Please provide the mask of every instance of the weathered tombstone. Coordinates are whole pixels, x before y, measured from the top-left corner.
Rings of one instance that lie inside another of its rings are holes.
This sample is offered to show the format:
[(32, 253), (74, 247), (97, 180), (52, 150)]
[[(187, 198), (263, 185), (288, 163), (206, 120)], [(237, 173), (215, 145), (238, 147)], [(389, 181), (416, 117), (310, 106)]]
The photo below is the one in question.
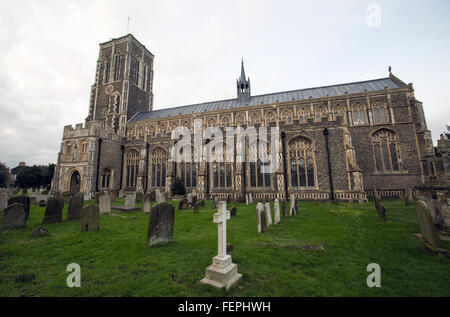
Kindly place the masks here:
[(445, 252), (445, 249), (442, 247), (438, 233), (432, 219), (432, 217), (428, 207), (423, 200), (419, 200), (416, 204), (416, 213), (422, 237), (422, 245), (427, 249), (434, 252)]
[(183, 199), (179, 201), (179, 205), (178, 209), (181, 210), (185, 210), (189, 208), (188, 201), (187, 199)]
[(11, 197), (8, 201), (8, 206), (13, 204), (14, 203), (20, 203), (25, 205), (26, 206), (26, 210), (27, 218), (28, 219), (30, 207), (30, 201), (29, 197), (22, 195), (20, 196)]
[(125, 196), (123, 189), (120, 189), (119, 192), (119, 198), (124, 198)]
[(403, 196), (404, 205), (407, 206), (409, 205), (409, 196), (407, 191), (405, 190), (404, 189)]
[(291, 194), (290, 199), (290, 210), (289, 215), (291, 216), (297, 214), (297, 210), (296, 199), (294, 194)]
[(170, 193), (166, 191), (164, 191), (163, 194), (165, 201), (168, 202), (170, 197)]
[(234, 206), (233, 205), (230, 209), (230, 217), (236, 217), (237, 215), (237, 208)]
[(274, 223), (276, 224), (280, 223), (280, 207), (279, 200), (277, 199), (275, 199), (274, 206)]
[(151, 211), (149, 219), (147, 242), (147, 247), (166, 244), (172, 241), (173, 235), (173, 229), (175, 213), (175, 210), (173, 206), (167, 203), (163, 202), (154, 206)]
[(213, 222), (218, 224), (218, 255), (213, 258), (213, 264), (207, 267), (205, 277), (201, 281), (201, 283), (210, 285), (219, 289), (224, 288), (228, 290), (242, 278), (242, 274), (237, 273), (237, 265), (232, 262), (231, 255), (227, 255), (226, 228), (226, 223), (227, 219), (230, 219), (230, 213), (226, 209), (226, 202), (220, 201), (218, 204), (219, 208), (218, 213), (214, 214), (213, 218)]
[(125, 200), (125, 207), (128, 208), (135, 208), (135, 195), (126, 195)]
[(91, 193), (89, 192), (84, 192), (83, 195), (83, 200), (86, 201), (90, 200), (92, 197)]
[(63, 192), (61, 196), (61, 198), (65, 201), (63, 202), (68, 202), (70, 198), (72, 195), (71, 193), (67, 191), (68, 192)]
[(201, 207), (205, 207), (205, 200), (201, 199), (203, 200), (200, 200), (200, 205)]
[(376, 190), (374, 191), (375, 201), (375, 207), (380, 219), (380, 220), (384, 222), (386, 219), (386, 215), (385, 217), (386, 212), (385, 208), (381, 201), (381, 199), (378, 194)]
[(81, 230), (84, 231), (92, 231), (99, 230), (100, 228), (100, 214), (98, 205), (89, 205), (81, 209)]
[(32, 204), (36, 204), (37, 202), (36, 196), (32, 195), (34, 196), (29, 196), (30, 202)]
[(199, 210), (201, 206), (201, 202), (199, 201), (200, 202), (196, 202), (194, 206), (193, 212), (195, 213), (199, 213)]
[(67, 220), (80, 219), (81, 217), (81, 210), (83, 207), (84, 200), (83, 197), (84, 195), (81, 193), (77, 193), (77, 194), (71, 197), (69, 201), (68, 208)]
[(245, 197), (246, 201), (246, 205), (249, 205), (249, 200), (248, 193), (246, 193)]
[(136, 195), (136, 203), (142, 203), (142, 201), (144, 197), (144, 196), (141, 192), (137, 192)]
[(150, 213), (151, 209), (151, 197), (150, 193), (147, 193), (144, 197), (144, 213)]
[(271, 207), (269, 202), (266, 202), (265, 205), (265, 211), (267, 227), (269, 227), (273, 224), (272, 217)]
[(256, 207), (257, 219), (257, 225), (258, 233), (263, 233), (265, 230), (266, 221), (266, 217), (264, 211), (264, 206), (263, 204), (259, 202)]
[(249, 203), (252, 204), (253, 202), (253, 200), (252, 193), (247, 194), (249, 195)]
[(28, 218), (29, 211), (27, 205), (20, 203), (12, 203), (4, 210), (3, 215), (3, 229), (11, 229), (20, 228), (25, 226)]
[(195, 194), (193, 194), (192, 199), (192, 205), (195, 205), (196, 204), (198, 199), (197, 200), (197, 195)]
[(109, 195), (108, 194), (104, 194), (106, 195), (100, 196), (99, 201), (99, 210), (100, 214), (104, 214), (106, 213), (111, 214), (111, 200)]
[(213, 209), (217, 209), (218, 207), (219, 198), (217, 196), (213, 198), (215, 199), (214, 200)]
[(188, 193), (186, 196), (186, 197), (188, 204), (191, 204), (192, 206), (193, 201), (193, 197), (192, 193)]
[(165, 196), (161, 193), (159, 189), (156, 189), (155, 196), (157, 204), (160, 204), (166, 202)]
[(110, 201), (111, 202), (115, 202), (119, 198), (119, 194), (117, 189), (113, 189), (109, 191)]
[(409, 201), (413, 201), (414, 199), (413, 191), (410, 187), (408, 190), (408, 197)]
[(64, 201), (60, 198), (58, 197), (54, 197), (48, 199), (44, 217), (43, 222), (45, 224), (56, 223), (61, 222), (62, 218), (62, 213), (64, 205)]

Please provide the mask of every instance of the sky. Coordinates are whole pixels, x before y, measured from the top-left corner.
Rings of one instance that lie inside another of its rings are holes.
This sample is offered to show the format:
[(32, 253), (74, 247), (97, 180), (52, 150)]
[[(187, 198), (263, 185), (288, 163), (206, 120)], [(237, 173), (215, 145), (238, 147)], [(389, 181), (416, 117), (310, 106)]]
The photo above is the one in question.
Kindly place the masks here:
[(389, 64), (394, 74), (406, 83), (413, 83), (416, 98), (422, 101), (428, 126), (435, 143), (450, 121), (450, 18), (450, 1), (403, 0), (376, 1), (354, 0), (328, 1), (238, 0), (217, 1), (183, 0), (136, 1), (96, 0), (83, 1), (37, 0), (0, 1), (0, 161), (12, 168), (24, 160), (28, 165), (56, 163), (64, 126), (83, 122), (88, 113), (90, 88), (94, 82), (99, 43), (125, 35), (128, 30), (155, 55), (154, 68), (154, 109), (158, 109), (236, 97), (235, 80), (239, 77), (241, 58), (244, 58), (246, 73), (251, 79), (252, 95), (388, 77)]

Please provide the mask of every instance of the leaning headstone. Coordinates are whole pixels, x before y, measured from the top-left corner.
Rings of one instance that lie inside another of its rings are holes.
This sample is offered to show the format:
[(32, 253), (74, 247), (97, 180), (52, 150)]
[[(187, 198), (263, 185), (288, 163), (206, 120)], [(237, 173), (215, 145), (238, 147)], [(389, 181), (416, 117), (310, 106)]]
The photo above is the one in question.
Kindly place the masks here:
[(67, 220), (80, 219), (81, 217), (81, 210), (83, 207), (84, 199), (83, 201), (84, 195), (81, 193), (77, 193), (77, 194), (71, 197), (69, 201), (68, 208)]
[(237, 273), (237, 265), (232, 262), (231, 255), (227, 255), (226, 224), (227, 219), (230, 219), (230, 215), (228, 211), (226, 211), (226, 202), (220, 201), (218, 204), (219, 208), (218, 213), (214, 214), (213, 218), (213, 222), (218, 224), (218, 255), (213, 258), (212, 265), (207, 267), (205, 277), (201, 281), (201, 283), (210, 285), (216, 288), (220, 289), (224, 288), (228, 290), (242, 278), (242, 274)]
[(62, 213), (64, 205), (64, 200), (58, 197), (55, 197), (48, 199), (44, 217), (43, 222), (45, 224), (56, 223), (61, 222), (62, 218)]
[(257, 219), (257, 225), (258, 233), (262, 233), (265, 231), (266, 219), (265, 213), (264, 210), (264, 206), (263, 204), (259, 202), (256, 207)]
[(446, 250), (442, 247), (438, 233), (432, 219), (432, 217), (428, 207), (423, 200), (419, 200), (416, 204), (416, 213), (418, 221), (422, 236), (422, 243), (425, 248), (434, 252), (443, 252)]
[(277, 199), (275, 199), (274, 206), (274, 223), (276, 224), (280, 223), (280, 207), (279, 200)]
[(290, 210), (289, 215), (291, 216), (297, 214), (297, 210), (296, 207), (297, 207), (296, 203), (296, 199), (294, 194), (291, 194), (290, 199)]
[(237, 208), (234, 206), (230, 208), (230, 217), (236, 217), (237, 215)]
[(107, 193), (99, 198), (99, 210), (100, 214), (107, 214), (105, 213), (111, 214), (111, 200), (109, 195)]
[(271, 226), (273, 222), (272, 221), (272, 216), (271, 207), (269, 202), (266, 202), (265, 205), (265, 211), (267, 227), (269, 227)]
[(200, 202), (196, 202), (194, 206), (193, 212), (195, 213), (199, 213), (199, 210), (201, 206), (201, 202), (199, 201)]
[(3, 229), (11, 229), (20, 228), (25, 226), (28, 218), (28, 209), (26, 205), (21, 203), (13, 203), (6, 208), (3, 213)]
[(150, 215), (148, 228), (147, 243), (147, 247), (166, 244), (172, 241), (173, 235), (173, 228), (174, 222), (175, 210), (173, 206), (169, 204), (164, 202), (156, 205), (152, 208)]
[(99, 230), (100, 228), (100, 214), (98, 205), (89, 205), (81, 209), (81, 230), (84, 231), (92, 231)]

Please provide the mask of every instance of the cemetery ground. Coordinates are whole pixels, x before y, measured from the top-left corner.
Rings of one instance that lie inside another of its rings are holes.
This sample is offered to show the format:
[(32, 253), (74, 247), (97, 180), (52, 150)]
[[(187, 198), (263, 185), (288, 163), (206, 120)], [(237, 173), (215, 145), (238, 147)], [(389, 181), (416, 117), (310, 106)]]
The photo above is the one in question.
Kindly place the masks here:
[[(149, 215), (139, 211), (128, 213), (114, 212), (126, 218), (104, 214), (100, 216), (100, 231), (82, 232), (79, 220), (65, 221), (67, 214), (67, 202), (64, 208), (62, 223), (41, 225), (45, 208), (32, 203), (27, 226), (21, 229), (1, 230), (0, 235), (0, 296), (234, 296), (238, 297), (261, 296), (450, 296), (450, 260), (426, 252), (420, 248), (420, 241), (412, 233), (420, 233), (413, 203), (406, 207), (401, 200), (385, 200), (387, 222), (380, 222), (372, 201), (367, 204), (300, 202), (299, 214), (281, 220), (280, 224), (271, 226), (261, 235), (257, 231), (256, 204), (228, 203), (227, 209), (237, 205), (237, 216), (227, 221), (227, 239), (234, 247), (232, 258), (243, 278), (239, 283), (228, 291), (215, 289), (200, 282), (217, 251), (217, 225), (212, 222), (216, 209), (212, 209), (212, 200), (196, 214), (191, 209), (178, 211), (178, 202), (170, 201), (176, 208), (173, 241), (166, 245), (148, 248), (146, 244)], [(369, 273), (365, 270), (369, 263), (378, 263), (381, 267), (381, 288), (369, 288), (365, 282)], [(81, 268), (81, 288), (68, 288), (66, 266), (71, 263), (78, 263)], [(49, 229), (49, 236), (31, 239), (30, 234), (37, 226)], [(450, 242), (442, 242), (449, 251)], [(317, 247), (324, 243), (325, 250)]]

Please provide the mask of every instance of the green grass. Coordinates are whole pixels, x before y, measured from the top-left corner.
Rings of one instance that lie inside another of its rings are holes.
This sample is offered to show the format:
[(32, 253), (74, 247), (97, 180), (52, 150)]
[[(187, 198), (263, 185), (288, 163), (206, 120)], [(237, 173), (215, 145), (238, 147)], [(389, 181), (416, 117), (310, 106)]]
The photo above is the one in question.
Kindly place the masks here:
[[(31, 207), (27, 228), (0, 231), (0, 296), (239, 296), (450, 296), (450, 260), (424, 252), (420, 247), (419, 240), (412, 234), (419, 231), (413, 205), (405, 207), (398, 201), (384, 201), (387, 212), (387, 223), (380, 222), (372, 204), (361, 204), (300, 202), (300, 212), (271, 227), (262, 235), (257, 233), (255, 204), (248, 206), (236, 203), (227, 204), (237, 206), (237, 217), (227, 222), (228, 242), (234, 245), (233, 261), (244, 276), (237, 286), (227, 291), (217, 290), (200, 282), (217, 251), (217, 225), (212, 222), (213, 209), (209, 200), (197, 215), (190, 210), (176, 211), (173, 240), (169, 245), (149, 248), (145, 246), (149, 216), (139, 212), (121, 215), (135, 218), (124, 219), (103, 214), (100, 219), (100, 231), (82, 233), (79, 220), (43, 226), (49, 230), (49, 237), (30, 238), (30, 233), (41, 224), (45, 210), (34, 203)], [(67, 265), (74, 262), (81, 266), (81, 288), (66, 287)], [(374, 262), (381, 266), (381, 288), (367, 288), (367, 265)], [(326, 250), (305, 250), (299, 247), (306, 245), (316, 245), (325, 242)], [(34, 278), (20, 279), (21, 276), (34, 276)], [(443, 244), (450, 251), (449, 241)], [(67, 213), (66, 203), (63, 220)]]

